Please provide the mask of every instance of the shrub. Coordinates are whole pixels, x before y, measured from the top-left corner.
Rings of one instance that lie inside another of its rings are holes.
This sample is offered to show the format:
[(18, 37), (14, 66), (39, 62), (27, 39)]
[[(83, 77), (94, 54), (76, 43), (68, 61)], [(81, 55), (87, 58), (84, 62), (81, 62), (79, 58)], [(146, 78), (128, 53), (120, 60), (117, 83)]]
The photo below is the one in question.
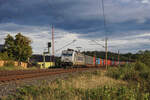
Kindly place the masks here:
[(14, 61), (7, 61), (4, 65), (4, 66), (9, 67), (13, 67), (14, 65)]
[(144, 51), (139, 51), (139, 55), (138, 60), (143, 63), (147, 65), (149, 68), (150, 66), (150, 51), (146, 50)]
[(107, 73), (107, 75), (113, 78), (117, 79), (130, 80), (137, 80), (138, 74), (139, 73), (134, 70), (134, 63), (131, 67), (131, 65), (127, 66), (129, 65), (125, 65), (124, 67), (112, 68), (110, 68)]
[(131, 80), (139, 80), (141, 78), (148, 79), (146, 78), (150, 79), (149, 76), (150, 78), (149, 74), (150, 76), (149, 72), (150, 74), (150, 68), (148, 66), (141, 62), (137, 62), (135, 63), (127, 65), (122, 66), (124, 67), (113, 68), (109, 69), (107, 73), (107, 75), (116, 79)]
[(143, 71), (139, 74), (140, 76), (140, 77), (146, 80), (148, 79), (149, 81), (150, 77), (150, 72), (148, 71)]
[(150, 68), (145, 64), (143, 63), (138, 61), (138, 62), (135, 63), (135, 65), (134, 69), (138, 71), (142, 71), (140, 72), (148, 70)]
[(129, 65), (125, 65), (122, 67), (114, 68), (110, 68), (107, 73), (107, 76), (117, 79), (120, 79), (134, 82), (134, 86), (136, 84), (140, 84), (140, 90), (144, 92), (150, 92), (150, 84), (149, 86), (150, 82), (150, 68), (145, 64), (141, 62), (137, 62)]
[(7, 52), (3, 52), (5, 53), (0, 53), (0, 60), (6, 60), (10, 59), (8, 56)]
[(116, 79), (120, 79), (120, 74), (121, 74), (118, 68), (109, 68), (107, 72), (107, 75)]

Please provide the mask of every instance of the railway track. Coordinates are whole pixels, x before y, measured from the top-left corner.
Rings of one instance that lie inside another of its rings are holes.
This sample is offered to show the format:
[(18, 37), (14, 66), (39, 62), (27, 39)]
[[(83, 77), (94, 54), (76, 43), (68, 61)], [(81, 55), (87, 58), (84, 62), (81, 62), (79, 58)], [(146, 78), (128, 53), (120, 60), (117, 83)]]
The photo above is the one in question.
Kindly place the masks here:
[(90, 68), (79, 68), (65, 69), (60, 68), (58, 69), (45, 69), (31, 70), (23, 70), (9, 71), (0, 71), (0, 83), (4, 83), (12, 81), (21, 80), (30, 78), (34, 78), (43, 76), (54, 75), (64, 73), (74, 72), (87, 70)]

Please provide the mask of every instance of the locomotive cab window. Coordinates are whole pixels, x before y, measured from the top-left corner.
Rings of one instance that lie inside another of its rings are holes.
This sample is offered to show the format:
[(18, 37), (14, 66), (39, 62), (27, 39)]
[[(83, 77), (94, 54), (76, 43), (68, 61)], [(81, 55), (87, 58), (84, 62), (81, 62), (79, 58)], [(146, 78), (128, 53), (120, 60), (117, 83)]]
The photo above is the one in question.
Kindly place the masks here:
[(62, 54), (62, 56), (72, 56), (72, 54)]

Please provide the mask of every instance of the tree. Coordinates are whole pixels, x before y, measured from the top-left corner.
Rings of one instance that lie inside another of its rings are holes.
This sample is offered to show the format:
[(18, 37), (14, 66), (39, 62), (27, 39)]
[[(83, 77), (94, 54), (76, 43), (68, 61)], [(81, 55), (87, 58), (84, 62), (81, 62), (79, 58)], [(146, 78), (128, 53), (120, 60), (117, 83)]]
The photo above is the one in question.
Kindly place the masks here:
[(150, 51), (146, 50), (144, 51), (139, 51), (138, 53), (139, 55), (138, 60), (142, 62), (150, 67)]
[(30, 56), (31, 58), (32, 53), (32, 49), (30, 43), (31, 45), (31, 40), (27, 37), (24, 36), (20, 33), (18, 33), (15, 37), (15, 39), (14, 44), (15, 42), (14, 54), (17, 60), (20, 61), (27, 61)]
[(5, 39), (5, 49), (10, 57), (13, 57), (15, 60), (20, 61), (27, 61), (30, 56), (31, 58), (32, 53), (31, 40), (27, 37), (24, 36), (20, 33), (19, 33), (15, 36), (15, 40), (11, 35), (8, 35)]
[(10, 59), (14, 58), (14, 54), (13, 56), (14, 52), (14, 47), (15, 47), (14, 43), (14, 39), (9, 33), (5, 39), (5, 45), (4, 43), (5, 50), (3, 51), (7, 52), (8, 55)]

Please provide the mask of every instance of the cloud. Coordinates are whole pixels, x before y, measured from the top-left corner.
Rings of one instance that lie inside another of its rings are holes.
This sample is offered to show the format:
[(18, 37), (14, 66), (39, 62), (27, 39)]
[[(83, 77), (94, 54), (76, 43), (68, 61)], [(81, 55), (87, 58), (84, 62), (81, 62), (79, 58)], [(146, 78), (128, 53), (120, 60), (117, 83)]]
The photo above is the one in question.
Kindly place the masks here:
[[(120, 49), (120, 52), (123, 53), (132, 52), (136, 52), (140, 49), (148, 49), (149, 44), (150, 40), (150, 33), (145, 33), (143, 34), (138, 34), (122, 37), (109, 38), (108, 43), (108, 50), (111, 51), (117, 52), (117, 49)], [(55, 49), (56, 51), (64, 46), (69, 43), (73, 41), (73, 40), (77, 40), (76, 42), (64, 48), (57, 52), (56, 53), (56, 55), (60, 55), (62, 50), (69, 48), (77, 49), (75, 48), (78, 47), (82, 47), (81, 51), (82, 50), (89, 51), (95, 50), (102, 51), (106, 50), (101, 46), (95, 45), (90, 45), (95, 43), (91, 42), (92, 38), (83, 38), (82, 34), (74, 33), (70, 33), (64, 30), (61, 30), (56, 28), (55, 31)], [(39, 28), (35, 27), (34, 26), (29, 28), (27, 26), (23, 26), (13, 25), (13, 26), (17, 27), (21, 27), (23, 28), (19, 31), (22, 31), (22, 34), (28, 37), (33, 41), (32, 44), (34, 54), (41, 54), (47, 46), (47, 42), (51, 41), (51, 32), (50, 28), (44, 27)], [(11, 31), (0, 31), (0, 33), (4, 33), (2, 34), (0, 34), (0, 36), (4, 39), (8, 32), (9, 33), (14, 36), (19, 32), (10, 30)], [(96, 37), (98, 38), (93, 38), (94, 40), (96, 39), (100, 44), (105, 45), (104, 42), (104, 38), (102, 37)], [(30, 28), (32, 29), (32, 32), (30, 32)], [(8, 26), (10, 26), (9, 25), (5, 25)], [(28, 30), (29, 32), (26, 31)], [(13, 24), (9, 24), (11, 25)], [(2, 43), (1, 41), (0, 43)]]
[(142, 0), (142, 3), (147, 4), (149, 4), (150, 2), (149, 0)]
[[(5, 42), (3, 40), (7, 33), (14, 35), (19, 32), (21, 32), (25, 35), (31, 38), (33, 41), (32, 45), (35, 53), (42, 53), (44, 48), (46, 47), (46, 42), (51, 41), (51, 34), (50, 36), (51, 30), (50, 25), (54, 24), (55, 28), (56, 44), (56, 49), (74, 39), (79, 40), (74, 44), (77, 46), (81, 46), (89, 50), (99, 50), (99, 49), (103, 50), (103, 48), (87, 45), (90, 43), (86, 42), (95, 39), (100, 40), (105, 38), (105, 36), (108, 36), (110, 45), (121, 46), (120, 48), (123, 48), (123, 46), (128, 47), (128, 51), (133, 51), (135, 45), (135, 49), (142, 48), (148, 48), (145, 46), (149, 41), (148, 36), (150, 32), (150, 17), (149, 10), (150, 12), (149, 0), (105, 0), (104, 2), (106, 18), (106, 30), (104, 29), (102, 11), (102, 6), (100, 0), (69, 0), (71, 1), (65, 0), (32, 0), (28, 1), (24, 0), (0, 0), (0, 43)], [(130, 44), (134, 46), (126, 46)]]

